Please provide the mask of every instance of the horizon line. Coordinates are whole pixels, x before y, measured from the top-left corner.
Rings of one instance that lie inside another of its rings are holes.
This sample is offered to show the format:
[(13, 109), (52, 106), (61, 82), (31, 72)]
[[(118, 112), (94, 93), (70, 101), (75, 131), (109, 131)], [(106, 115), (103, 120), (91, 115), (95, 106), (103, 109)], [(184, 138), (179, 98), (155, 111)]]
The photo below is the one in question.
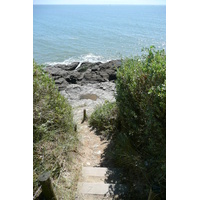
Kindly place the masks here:
[(108, 6), (117, 5), (130, 5), (128, 6), (132, 5), (133, 7), (133, 5), (138, 6), (144, 6), (142, 5), (147, 6), (166, 6), (166, 4), (36, 4), (38, 3), (32, 5), (110, 5)]

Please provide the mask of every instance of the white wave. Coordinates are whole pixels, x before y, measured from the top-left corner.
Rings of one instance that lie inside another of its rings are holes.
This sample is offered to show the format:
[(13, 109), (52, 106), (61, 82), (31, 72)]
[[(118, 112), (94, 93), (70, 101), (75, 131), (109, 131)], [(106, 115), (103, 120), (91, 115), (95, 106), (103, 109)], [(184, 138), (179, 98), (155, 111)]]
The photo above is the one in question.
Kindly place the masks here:
[(92, 62), (90, 63), (100, 62), (104, 63), (109, 61), (111, 60), (118, 59), (116, 58), (109, 58), (109, 59), (102, 56), (95, 55), (91, 53), (88, 54), (79, 56), (80, 57), (72, 57), (63, 61), (64, 62), (47, 62), (43, 64), (47, 65), (51, 65), (62, 64), (68, 65), (74, 62), (79, 62), (79, 66), (78, 67), (82, 64), (80, 63), (87, 62)]

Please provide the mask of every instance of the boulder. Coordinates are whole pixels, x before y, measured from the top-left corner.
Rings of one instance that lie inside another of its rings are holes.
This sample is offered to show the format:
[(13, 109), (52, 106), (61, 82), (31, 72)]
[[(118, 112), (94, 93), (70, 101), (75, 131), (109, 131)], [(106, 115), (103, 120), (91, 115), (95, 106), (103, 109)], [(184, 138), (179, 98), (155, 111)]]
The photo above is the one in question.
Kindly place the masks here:
[(58, 67), (50, 66), (52, 67), (47, 67), (43, 69), (46, 71), (51, 75), (55, 77), (55, 76), (58, 77), (58, 76), (61, 77), (65, 76), (68, 72)]
[(57, 67), (62, 69), (66, 71), (71, 71), (76, 69), (76, 68), (79, 64), (79, 62), (74, 62), (70, 64), (69, 65), (61, 64), (62, 65), (58, 64), (53, 67)]
[(55, 84), (59, 84), (59, 85), (67, 81), (63, 78), (60, 78), (55, 80)]
[[(93, 84), (95, 83), (111, 81), (112, 82), (116, 80), (116, 74), (117, 70), (121, 65), (121, 61), (119, 60), (113, 60), (106, 63), (96, 62), (97, 63), (83, 62), (84, 63), (75, 62), (69, 65), (62, 64), (58, 64), (53, 66), (48, 66), (44, 69), (52, 76), (59, 88), (64, 88), (63, 84), (76, 84), (83, 85), (89, 83)], [(80, 63), (80, 67), (78, 67), (78, 66)]]
[(120, 66), (121, 65), (121, 61), (119, 60), (113, 60), (102, 64), (101, 67), (102, 68), (106, 69), (111, 68), (115, 68), (116, 66), (116, 68)]
[(109, 75), (105, 72), (107, 71), (100, 71), (99, 74), (105, 81), (108, 81), (109, 79)]
[(81, 78), (81, 74), (79, 73), (80, 72), (74, 71), (70, 73), (66, 76), (65, 75), (65, 79), (68, 83), (75, 84), (77, 83), (77, 80)]
[(88, 70), (89, 69), (94, 69), (94, 72), (96, 70), (97, 71), (98, 70), (98, 66), (102, 64), (101, 62), (93, 63), (88, 62), (84, 62), (82, 63), (81, 63), (80, 67), (77, 68), (77, 71), (82, 72), (84, 72)]

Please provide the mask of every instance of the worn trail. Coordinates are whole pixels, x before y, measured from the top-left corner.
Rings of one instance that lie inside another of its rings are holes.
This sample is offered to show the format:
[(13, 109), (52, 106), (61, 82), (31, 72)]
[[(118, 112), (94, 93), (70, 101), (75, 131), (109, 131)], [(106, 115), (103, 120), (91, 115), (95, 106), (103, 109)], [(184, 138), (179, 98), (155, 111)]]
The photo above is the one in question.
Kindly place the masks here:
[[(112, 199), (117, 199), (118, 195), (123, 193), (127, 188), (122, 184), (118, 184), (120, 179), (120, 170), (112, 168), (108, 166), (102, 168), (102, 162), (104, 158), (104, 152), (108, 145), (109, 141), (103, 139), (102, 136), (96, 134), (95, 131), (90, 128), (88, 122), (81, 123), (81, 118), (76, 115), (80, 115), (80, 111), (75, 110), (75, 116), (79, 119), (77, 125), (78, 123), (78, 130), (80, 142), (79, 151), (81, 155), (80, 161), (81, 167), (81, 173), (79, 179), (78, 187), (77, 192), (77, 200), (89, 200)], [(109, 177), (113, 174), (114, 174), (110, 180)]]

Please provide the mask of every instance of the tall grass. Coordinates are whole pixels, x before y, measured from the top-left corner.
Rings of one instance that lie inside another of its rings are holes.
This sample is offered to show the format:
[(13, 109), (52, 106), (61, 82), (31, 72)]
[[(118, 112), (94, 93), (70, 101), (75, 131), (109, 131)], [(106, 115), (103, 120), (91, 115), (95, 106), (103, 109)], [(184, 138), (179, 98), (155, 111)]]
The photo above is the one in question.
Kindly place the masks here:
[[(59, 181), (63, 181), (62, 178), (62, 172), (71, 170), (71, 163), (72, 159), (70, 156), (69, 152), (76, 150), (77, 139), (77, 135), (73, 130), (73, 120), (72, 109), (68, 102), (58, 91), (53, 80), (49, 76), (42, 68), (42, 67), (33, 62), (33, 194), (38, 189), (39, 185), (37, 179), (39, 175), (45, 171), (50, 171), (53, 179), (54, 187), (57, 188), (57, 194), (59, 194), (59, 188), (63, 187), (59, 185)], [(67, 181), (71, 181), (72, 177), (69, 177)], [(72, 183), (69, 189), (74, 187)], [(67, 199), (73, 199), (73, 195)]]

